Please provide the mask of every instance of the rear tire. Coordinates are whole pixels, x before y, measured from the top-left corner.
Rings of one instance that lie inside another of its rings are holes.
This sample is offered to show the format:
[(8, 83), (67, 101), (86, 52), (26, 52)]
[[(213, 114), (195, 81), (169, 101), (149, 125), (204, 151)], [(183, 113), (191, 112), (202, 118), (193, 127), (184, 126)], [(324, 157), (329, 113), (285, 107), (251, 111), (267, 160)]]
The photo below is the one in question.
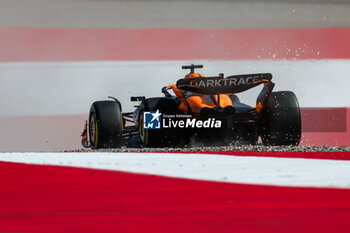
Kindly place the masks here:
[(269, 97), (267, 104), (264, 118), (265, 122), (261, 130), (261, 137), (264, 145), (269, 146), (294, 145), (296, 146), (300, 143), (301, 135), (301, 118), (299, 104), (297, 98), (293, 92), (289, 91), (282, 91), (280, 92), (272, 92)]
[(95, 149), (104, 148), (116, 148), (121, 147), (123, 143), (122, 136), (123, 127), (122, 124), (122, 116), (121, 112), (120, 107), (116, 102), (112, 101), (98, 101), (93, 103), (90, 110), (89, 119), (89, 131), (91, 148)]
[[(160, 129), (144, 129), (143, 124), (143, 113), (146, 111), (155, 111), (159, 110), (160, 113), (170, 115), (174, 115), (178, 113), (178, 107), (175, 100), (171, 98), (163, 97), (161, 98), (153, 98), (145, 99), (141, 105), (139, 123), (139, 132), (140, 140), (141, 144), (145, 147), (161, 147), (170, 146), (176, 144), (178, 140), (176, 130), (169, 129), (165, 129), (161, 127)], [(162, 117), (161, 119), (160, 119), (162, 124)]]

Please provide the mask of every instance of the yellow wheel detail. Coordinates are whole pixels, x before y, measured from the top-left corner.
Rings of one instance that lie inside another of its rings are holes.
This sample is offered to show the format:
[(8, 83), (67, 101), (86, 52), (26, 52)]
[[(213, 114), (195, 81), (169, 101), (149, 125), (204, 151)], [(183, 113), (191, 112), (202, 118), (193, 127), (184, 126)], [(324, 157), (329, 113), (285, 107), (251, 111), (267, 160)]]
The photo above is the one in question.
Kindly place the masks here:
[(95, 149), (98, 149), (98, 125), (96, 119), (95, 120)]
[(91, 113), (90, 120), (90, 139), (92, 144), (95, 149), (99, 148), (98, 147), (98, 126), (96, 118), (94, 113), (94, 111), (92, 115)]

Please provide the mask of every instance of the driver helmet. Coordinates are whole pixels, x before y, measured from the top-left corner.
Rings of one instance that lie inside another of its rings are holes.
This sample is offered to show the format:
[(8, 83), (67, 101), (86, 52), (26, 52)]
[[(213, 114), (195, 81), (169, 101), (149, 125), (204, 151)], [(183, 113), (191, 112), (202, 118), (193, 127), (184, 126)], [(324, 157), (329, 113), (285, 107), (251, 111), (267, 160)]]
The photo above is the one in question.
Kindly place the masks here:
[[(186, 75), (185, 78), (186, 79), (196, 78), (200, 77), (204, 77), (204, 75), (200, 73), (190, 73)], [(195, 94), (189, 91), (187, 91), (181, 90), (182, 94), (185, 96), (190, 96), (195, 95)]]
[(186, 79), (193, 78), (204, 77), (204, 75), (200, 73), (190, 73), (186, 75), (185, 78)]

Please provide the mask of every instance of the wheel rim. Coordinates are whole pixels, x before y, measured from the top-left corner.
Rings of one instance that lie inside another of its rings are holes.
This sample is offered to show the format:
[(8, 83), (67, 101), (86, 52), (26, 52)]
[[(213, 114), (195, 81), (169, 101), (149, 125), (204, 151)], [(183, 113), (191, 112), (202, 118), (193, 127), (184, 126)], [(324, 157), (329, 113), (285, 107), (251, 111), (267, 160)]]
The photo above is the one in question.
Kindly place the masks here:
[(97, 124), (96, 126), (96, 121), (94, 115), (91, 115), (90, 120), (90, 137), (91, 143), (94, 147), (96, 140), (96, 130), (97, 130), (96, 128)]
[(143, 143), (144, 145), (145, 139), (145, 131), (143, 123), (143, 111), (140, 115), (139, 126), (139, 133), (142, 145)]

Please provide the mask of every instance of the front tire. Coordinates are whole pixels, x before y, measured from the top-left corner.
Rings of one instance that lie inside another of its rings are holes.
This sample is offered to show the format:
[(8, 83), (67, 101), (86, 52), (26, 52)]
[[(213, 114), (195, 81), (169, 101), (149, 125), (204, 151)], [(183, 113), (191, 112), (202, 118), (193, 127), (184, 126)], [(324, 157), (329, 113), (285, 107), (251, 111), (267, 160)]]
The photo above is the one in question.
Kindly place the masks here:
[(122, 136), (123, 127), (122, 122), (122, 116), (121, 111), (119, 106), (116, 102), (112, 101), (98, 101), (93, 103), (90, 110), (89, 119), (89, 131), (91, 148), (95, 149), (104, 148), (116, 148), (121, 147), (123, 143)]
[(162, 129), (164, 128), (156, 129), (146, 129), (143, 127), (144, 125), (143, 113), (146, 111), (155, 111), (159, 110), (160, 113), (170, 115), (174, 115), (178, 113), (178, 108), (175, 100), (171, 98), (163, 97), (159, 98), (149, 98), (144, 100), (141, 106), (139, 117), (139, 132), (140, 140), (141, 144), (145, 147), (160, 147), (171, 146), (177, 143), (178, 140), (176, 130), (170, 129)]
[(262, 128), (262, 132), (261, 137), (264, 145), (269, 146), (293, 145), (297, 146), (300, 142), (301, 138), (301, 117), (299, 104), (297, 98), (293, 92), (289, 91), (282, 91), (278, 92), (272, 92), (269, 97), (267, 104), (264, 118), (265, 122)]

